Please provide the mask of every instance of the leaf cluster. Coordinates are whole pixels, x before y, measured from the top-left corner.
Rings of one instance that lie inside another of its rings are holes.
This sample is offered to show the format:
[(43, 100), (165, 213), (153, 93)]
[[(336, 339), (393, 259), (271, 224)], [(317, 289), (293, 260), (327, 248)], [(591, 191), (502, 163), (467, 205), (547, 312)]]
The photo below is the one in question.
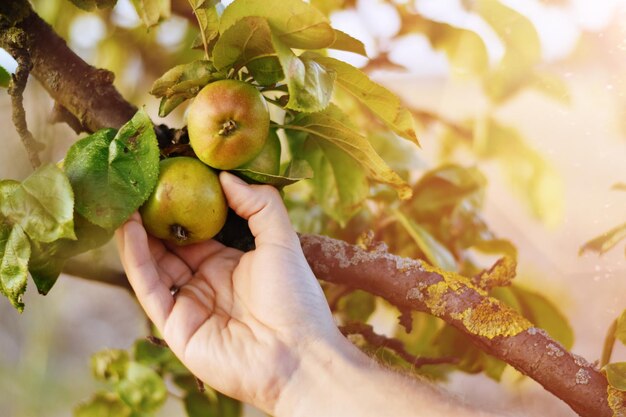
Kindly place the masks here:
[(130, 350), (110, 349), (99, 352), (93, 355), (91, 362), (92, 373), (96, 379), (105, 383), (108, 389), (97, 392), (88, 400), (78, 405), (74, 410), (73, 417), (99, 417), (104, 416), (127, 417), (145, 417), (154, 416), (164, 404), (167, 398), (175, 392), (175, 396), (181, 400), (187, 415), (191, 417), (239, 417), (243, 409), (241, 403), (202, 385), (184, 366), (175, 356), (167, 346), (156, 344), (146, 339), (138, 339)]
[(158, 175), (159, 152), (152, 123), (144, 112), (140, 111), (118, 131), (111, 129), (101, 130), (76, 142), (69, 150), (66, 158), (57, 165), (51, 164), (41, 167), (21, 182), (10, 180), (0, 181), (0, 292), (7, 297), (18, 310), (22, 311), (24, 305), (22, 299), (26, 286), (29, 272), (40, 294), (47, 294), (57, 280), (67, 259), (106, 243), (114, 231), (147, 199), (155, 185)]
[[(173, 67), (153, 84), (151, 93), (161, 99), (160, 115), (165, 116), (183, 102), (194, 97), (202, 87), (214, 81), (226, 78), (239, 79), (256, 85), (277, 111), (273, 113), (273, 126), (281, 132), (287, 160), (278, 176), (252, 172), (244, 173), (256, 181), (282, 186), (300, 179), (313, 177), (310, 182), (317, 201), (336, 219), (345, 222), (367, 195), (367, 186), (370, 181), (388, 184), (395, 188), (401, 198), (409, 198), (411, 191), (405, 181), (394, 172), (378, 154), (367, 137), (351, 122), (346, 110), (333, 96), (340, 91), (347, 92), (366, 109), (392, 134), (417, 143), (414, 122), (410, 113), (393, 93), (373, 81), (363, 72), (349, 64), (326, 56), (327, 49), (347, 50), (359, 54), (365, 54), (363, 43), (332, 27), (327, 16), (311, 5), (298, 0), (280, 1), (236, 0), (220, 13), (219, 3), (209, 2), (194, 5), (205, 52), (205, 58)], [(207, 20), (205, 14), (214, 17)]]

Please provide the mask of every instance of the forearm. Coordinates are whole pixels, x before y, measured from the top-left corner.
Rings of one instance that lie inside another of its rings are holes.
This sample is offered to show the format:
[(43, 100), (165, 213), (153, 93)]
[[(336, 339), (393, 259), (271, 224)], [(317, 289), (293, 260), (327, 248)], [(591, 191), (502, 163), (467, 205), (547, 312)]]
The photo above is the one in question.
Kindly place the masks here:
[(277, 417), (307, 417), (311, 416), (340, 417), (354, 416), (367, 417), (391, 416), (398, 417), (416, 417), (420, 416), (435, 417), (443, 416), (476, 417), (488, 415), (463, 407), (449, 396), (444, 396), (439, 390), (426, 382), (410, 378), (385, 368), (372, 359), (368, 357), (344, 339), (332, 344), (323, 342), (310, 349), (303, 359), (301, 365), (280, 396), (275, 412)]

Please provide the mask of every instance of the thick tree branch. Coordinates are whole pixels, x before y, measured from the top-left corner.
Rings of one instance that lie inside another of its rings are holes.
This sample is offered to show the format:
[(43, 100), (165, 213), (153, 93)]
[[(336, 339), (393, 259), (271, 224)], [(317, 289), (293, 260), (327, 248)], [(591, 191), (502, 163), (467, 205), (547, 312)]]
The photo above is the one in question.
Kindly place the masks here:
[(330, 282), (352, 286), (382, 297), (400, 307), (426, 312), (441, 318), (470, 337), (473, 342), (492, 355), (506, 362), (538, 382), (546, 389), (564, 401), (581, 416), (598, 417), (609, 417), (613, 415), (607, 403), (607, 380), (601, 373), (585, 360), (569, 352), (540, 329), (533, 327), (515, 312), (496, 300), (488, 297), (468, 279), (439, 271), (420, 261), (399, 257), (383, 251), (369, 252), (345, 242), (318, 235), (302, 235), (301, 241), (305, 255), (317, 277)]
[[(57, 35), (52, 28), (32, 11), (24, 18), (16, 22), (14, 28), (22, 31), (28, 35), (30, 45), (29, 54), (32, 65), (32, 74), (38, 79), (54, 100), (73, 114), (88, 131), (94, 131), (104, 127), (120, 127), (133, 116), (137, 109), (123, 98), (113, 85), (114, 75), (109, 71), (95, 68), (86, 63), (69, 48), (64, 40)], [(0, 47), (5, 48), (11, 53), (12, 34), (16, 30), (0, 30)], [(9, 3), (28, 3), (23, 1)]]
[[(327, 281), (365, 290), (388, 300), (402, 309), (412, 309), (426, 312), (441, 318), (469, 336), (471, 340), (487, 352), (509, 364), (540, 383), (548, 390), (571, 406), (579, 415), (591, 417), (609, 417), (613, 414), (607, 403), (607, 382), (604, 376), (583, 359), (568, 352), (541, 330), (534, 327), (518, 314), (497, 301), (488, 297), (484, 290), (466, 278), (436, 270), (422, 262), (398, 257), (383, 251), (369, 252), (345, 242), (321, 236), (306, 235), (300, 237), (304, 252), (317, 277)], [(20, 9), (15, 18), (16, 26), (29, 34), (31, 43), (29, 51), (33, 66), (32, 72), (57, 102), (71, 113), (91, 132), (104, 127), (118, 127), (131, 118), (136, 109), (122, 98), (112, 84), (113, 77), (111, 73), (91, 67), (74, 54), (54, 31), (34, 13), (23, 13)], [(21, 8), (13, 6), (23, 1), (0, 4), (0, 13)], [(0, 46), (7, 47), (9, 40), (6, 31), (0, 28)], [(118, 284), (125, 282), (118, 273), (109, 272), (113, 278), (110, 282)], [(0, 27), (7, 20), (7, 14), (0, 16)], [(110, 281), (102, 276), (100, 281)]]

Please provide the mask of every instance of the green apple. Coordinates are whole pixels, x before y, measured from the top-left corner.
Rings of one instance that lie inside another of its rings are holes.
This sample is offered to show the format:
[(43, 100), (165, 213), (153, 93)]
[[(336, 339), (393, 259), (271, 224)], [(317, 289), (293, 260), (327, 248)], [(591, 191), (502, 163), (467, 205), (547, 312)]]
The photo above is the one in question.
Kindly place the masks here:
[(260, 173), (275, 175), (279, 174), (280, 167), (281, 147), (280, 140), (275, 129), (270, 129), (266, 141), (265, 145), (259, 154), (249, 162), (237, 168), (238, 169), (248, 170)]
[(218, 233), (225, 223), (228, 209), (225, 197), (218, 176), (215, 171), (197, 159), (189, 157), (175, 157), (161, 161), (158, 181), (154, 191), (140, 210), (144, 225), (148, 233), (158, 238), (172, 242), (178, 245), (186, 245), (210, 239)]

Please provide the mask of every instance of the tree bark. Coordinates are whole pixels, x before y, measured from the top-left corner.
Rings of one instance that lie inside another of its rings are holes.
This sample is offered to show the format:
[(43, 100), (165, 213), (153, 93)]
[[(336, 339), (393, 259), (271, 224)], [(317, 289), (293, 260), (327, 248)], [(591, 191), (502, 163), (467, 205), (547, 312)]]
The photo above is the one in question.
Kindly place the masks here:
[[(598, 417), (609, 417), (613, 415), (607, 403), (607, 382), (605, 377), (592, 365), (582, 358), (569, 352), (542, 330), (529, 325), (515, 312), (495, 299), (487, 297), (468, 280), (439, 271), (418, 260), (402, 258), (384, 251), (368, 252), (358, 247), (339, 240), (317, 235), (301, 235), (301, 243), (306, 257), (316, 276), (326, 281), (361, 289), (381, 297), (402, 308), (420, 311), (435, 315), (469, 336), (472, 341), (488, 353), (506, 362), (541, 384), (544, 388), (563, 400), (581, 416)], [(472, 322), (480, 318), (486, 307), (488, 311), (482, 318), (485, 326), (473, 326)], [(507, 319), (502, 321), (493, 317)]]
[(119, 128), (133, 116), (138, 109), (123, 98), (113, 85), (114, 75), (111, 71), (95, 68), (84, 61), (71, 50), (63, 39), (59, 37), (49, 25), (33, 12), (16, 24), (13, 30), (5, 30), (0, 33), (0, 46), (12, 53), (11, 36), (15, 29), (21, 29), (27, 34), (32, 68), (31, 74), (37, 78), (53, 99), (73, 114), (87, 131), (93, 132), (105, 126)]
[[(369, 252), (348, 243), (322, 236), (302, 235), (301, 242), (305, 255), (314, 272), (320, 279), (361, 289), (382, 297), (401, 308), (423, 311), (441, 318), (470, 337), (473, 342), (490, 354), (506, 362), (538, 382), (582, 416), (591, 417), (609, 417), (614, 415), (607, 402), (607, 380), (598, 370), (583, 359), (569, 352), (541, 330), (534, 327), (519, 314), (492, 298), (466, 278), (435, 269), (420, 261), (397, 257), (384, 251)], [(17, 22), (15, 26), (29, 34), (29, 50), (33, 65), (32, 72), (56, 102), (76, 117), (87, 130), (93, 131), (106, 127), (119, 127), (132, 117), (137, 109), (122, 97), (112, 84), (113, 76), (110, 72), (94, 68), (73, 53), (49, 25), (32, 12)], [(10, 31), (0, 28), (0, 45), (10, 51)], [(124, 285), (122, 274), (113, 274), (112, 279), (100, 280)]]

